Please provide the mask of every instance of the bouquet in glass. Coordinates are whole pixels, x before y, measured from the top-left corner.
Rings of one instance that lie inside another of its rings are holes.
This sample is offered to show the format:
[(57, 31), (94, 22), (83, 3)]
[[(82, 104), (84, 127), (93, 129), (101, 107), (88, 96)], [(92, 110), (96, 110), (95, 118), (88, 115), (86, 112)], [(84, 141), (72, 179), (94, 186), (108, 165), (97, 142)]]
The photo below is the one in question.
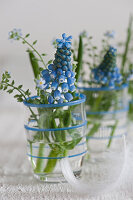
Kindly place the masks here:
[[(85, 100), (85, 96), (81, 94), (76, 93), (76, 87), (75, 70), (76, 66), (72, 64), (71, 55), (71, 42), (72, 36), (67, 37), (65, 33), (62, 35), (62, 39), (56, 39), (57, 46), (54, 59), (45, 64), (44, 60), (45, 54), (41, 54), (35, 49), (36, 39), (32, 44), (27, 41), (30, 34), (28, 34), (23, 37), (19, 29), (15, 29), (9, 33), (9, 39), (22, 41), (22, 43), (28, 45), (28, 51), (34, 74), (37, 94), (35, 96), (31, 96), (29, 89), (25, 91), (22, 85), (16, 86), (14, 80), (11, 80), (11, 75), (6, 71), (2, 76), (2, 80), (0, 83), (0, 89), (5, 90), (9, 93), (18, 92), (14, 97), (19, 102), (23, 102), (26, 110), (26, 122), (24, 126), (27, 138), (27, 154), (29, 158), (36, 178), (48, 182), (59, 182), (64, 180), (60, 167), (59, 160), (65, 157), (69, 158), (75, 176), (79, 176), (81, 171), (82, 163), (83, 158), (86, 152), (86, 140), (85, 136), (86, 116), (84, 104)], [(40, 68), (39, 62), (44, 66)]]
[(109, 151), (110, 148), (114, 149), (118, 148), (119, 144), (121, 145), (123, 140), (121, 139), (127, 132), (126, 122), (128, 109), (127, 93), (128, 85), (127, 78), (128, 80), (128, 73), (123, 75), (118, 67), (116, 63), (117, 55), (117, 49), (110, 45), (111, 40), (114, 36), (114, 31), (109, 31), (104, 34), (104, 38), (102, 40), (102, 47), (100, 51), (97, 46), (92, 43), (92, 37), (89, 37), (85, 31), (79, 37), (79, 42), (76, 55), (76, 46), (74, 50), (74, 57), (78, 64), (78, 69), (76, 69), (79, 79), (78, 89), (86, 95), (86, 103), (87, 125), (87, 134), (88, 148), (91, 152), (95, 153), (100, 152)]

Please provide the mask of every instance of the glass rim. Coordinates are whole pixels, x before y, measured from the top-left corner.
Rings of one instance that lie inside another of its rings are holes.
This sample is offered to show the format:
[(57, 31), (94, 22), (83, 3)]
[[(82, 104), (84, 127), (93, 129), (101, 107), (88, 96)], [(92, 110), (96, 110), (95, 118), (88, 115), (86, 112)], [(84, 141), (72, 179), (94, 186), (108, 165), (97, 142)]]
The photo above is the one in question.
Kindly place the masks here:
[[(25, 99), (23, 102), (24, 105), (28, 107), (34, 107), (47, 108), (58, 107), (71, 106), (75, 105), (80, 104), (86, 101), (86, 96), (83, 94), (78, 93), (74, 94), (78, 97), (79, 95), (80, 99), (77, 100), (64, 103), (56, 104), (36, 104), (28, 103)], [(32, 99), (34, 99), (40, 96), (32, 96), (28, 98), (27, 99), (27, 100)]]
[(108, 91), (117, 90), (121, 90), (128, 87), (129, 84), (128, 83), (124, 83), (126, 84), (122, 84), (121, 86), (115, 86), (114, 88), (108, 87), (103, 87), (105, 86), (101, 87), (82, 87), (78, 86), (77, 88), (80, 90), (93, 91)]

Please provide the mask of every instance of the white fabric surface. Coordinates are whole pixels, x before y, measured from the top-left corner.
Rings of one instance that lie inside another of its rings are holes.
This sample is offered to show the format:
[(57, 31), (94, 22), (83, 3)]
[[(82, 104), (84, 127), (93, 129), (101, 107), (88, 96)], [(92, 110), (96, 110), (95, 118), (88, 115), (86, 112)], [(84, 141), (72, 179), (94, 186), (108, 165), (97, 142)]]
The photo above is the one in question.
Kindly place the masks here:
[(126, 170), (122, 180), (120, 186), (113, 191), (109, 193), (103, 194), (99, 196), (91, 197), (88, 195), (81, 195), (74, 191), (68, 183), (60, 184), (45, 184), (34, 179), (30, 165), (26, 155), (26, 139), (23, 126), (24, 120), (23, 106), (21, 107), (12, 107), (14, 106), (8, 108), (4, 106), (0, 106), (0, 200), (43, 200), (41, 199), (48, 200), (74, 200), (72, 199), (80, 200), (133, 200), (133, 158), (132, 154), (133, 150), (131, 139), (129, 145), (128, 157), (126, 165)]

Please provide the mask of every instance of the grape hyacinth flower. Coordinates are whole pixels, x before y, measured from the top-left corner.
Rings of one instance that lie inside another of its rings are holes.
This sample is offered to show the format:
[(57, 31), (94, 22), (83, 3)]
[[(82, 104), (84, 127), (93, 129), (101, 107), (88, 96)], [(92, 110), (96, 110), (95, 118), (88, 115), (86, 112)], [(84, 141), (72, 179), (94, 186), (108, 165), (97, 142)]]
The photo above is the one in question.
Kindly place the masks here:
[[(58, 39), (56, 40), (57, 44), (57, 50), (56, 48), (55, 58), (52, 64), (48, 65), (48, 68), (42, 71), (41, 74), (41, 80), (43, 79), (45, 82), (45, 84), (49, 85), (48, 90), (44, 87), (40, 87), (40, 86), (38, 83), (37, 85), (40, 89), (45, 91), (49, 94), (48, 99), (48, 101), (50, 104), (55, 103), (59, 103), (68, 102), (74, 99), (74, 93), (76, 89), (75, 84), (75, 73), (73, 70), (71, 59), (71, 42), (72, 36), (68, 36), (68, 38), (64, 32), (62, 35), (62, 39)], [(50, 92), (48, 91), (49, 89), (50, 91)]]
[(122, 83), (123, 79), (122, 78), (122, 74), (121, 76), (120, 71), (116, 64), (116, 54), (117, 50), (114, 47), (110, 46), (108, 51), (107, 51), (101, 64), (97, 67), (93, 69), (92, 68), (93, 78), (93, 82), (102, 86), (107, 86), (111, 88), (113, 88), (117, 85)]

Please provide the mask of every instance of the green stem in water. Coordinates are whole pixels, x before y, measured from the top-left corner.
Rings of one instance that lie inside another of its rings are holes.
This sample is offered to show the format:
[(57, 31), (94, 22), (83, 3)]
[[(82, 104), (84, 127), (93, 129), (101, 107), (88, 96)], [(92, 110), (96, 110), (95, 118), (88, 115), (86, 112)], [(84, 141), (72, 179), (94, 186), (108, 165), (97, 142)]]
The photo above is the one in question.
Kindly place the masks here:
[[(48, 156), (50, 158), (54, 157), (55, 159), (48, 159), (47, 165), (46, 166), (44, 170), (44, 173), (49, 173), (53, 172), (54, 169), (58, 160), (57, 158), (56, 160), (56, 157), (60, 156), (58, 155), (62, 155), (66, 156), (67, 155), (67, 151), (61, 148), (60, 148), (57, 150), (53, 148), (50, 152)], [(66, 140), (66, 136), (65, 134), (67, 133), (60, 131), (55, 131), (54, 136), (55, 134), (56, 141), (57, 143), (61, 142), (61, 143), (65, 141)], [(64, 124), (62, 118), (60, 118), (60, 122), (59, 126), (60, 128), (64, 127)], [(55, 120), (54, 119), (50, 122), (52, 123), (52, 127), (57, 128)]]
[[(39, 173), (43, 171), (43, 159), (40, 158), (37, 158), (36, 165), (36, 167), (34, 171), (35, 173)], [(46, 144), (43, 143), (39, 144), (39, 146), (38, 157), (43, 157), (44, 155), (44, 149), (45, 145)]]
[[(32, 155), (32, 143), (33, 142), (29, 141), (30, 147), (30, 154)], [(31, 159), (32, 166), (34, 169), (34, 164), (33, 159), (31, 156), (30, 160)]]
[(113, 136), (115, 132), (118, 122), (118, 119), (114, 125), (113, 127), (112, 125), (112, 132), (111, 132), (109, 141), (107, 147), (108, 149), (110, 147), (112, 142)]
[(59, 155), (57, 154), (59, 153), (55, 152), (54, 148), (53, 150), (51, 150), (48, 156), (50, 158), (54, 157), (55, 159), (48, 159), (47, 165), (46, 166), (43, 172), (45, 173), (49, 173), (53, 172), (54, 169), (58, 160), (57, 158), (56, 160), (56, 157)]
[(91, 138), (98, 130), (101, 124), (99, 123), (95, 123), (87, 135), (87, 139), (86, 139), (88, 142), (90, 136)]

